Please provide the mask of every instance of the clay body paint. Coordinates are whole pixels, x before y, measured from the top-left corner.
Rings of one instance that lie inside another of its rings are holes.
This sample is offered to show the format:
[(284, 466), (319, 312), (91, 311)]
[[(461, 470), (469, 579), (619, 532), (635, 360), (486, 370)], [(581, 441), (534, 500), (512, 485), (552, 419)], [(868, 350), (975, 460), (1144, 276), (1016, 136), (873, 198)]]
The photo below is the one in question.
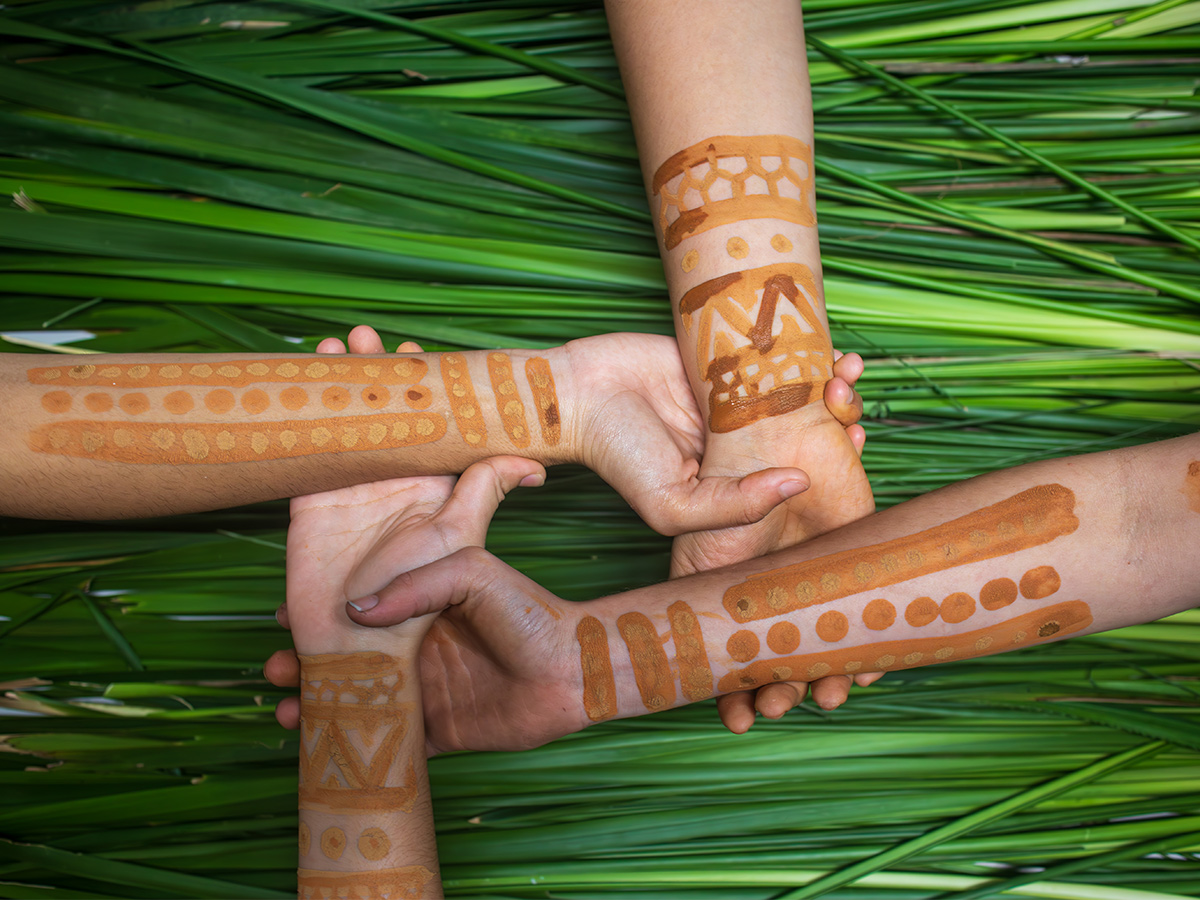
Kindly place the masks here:
[(347, 843), (345, 831), (336, 825), (323, 830), (320, 842), (321, 851), (326, 858), (336, 861), (340, 859), (346, 848)]
[(1200, 460), (1189, 462), (1185, 477), (1182, 492), (1185, 496), (1190, 510), (1200, 513)]
[(42, 425), (31, 431), (28, 441), (31, 451), (133, 464), (217, 464), (294, 458), (324, 453), (395, 449), (434, 442), (446, 434), (446, 420), (434, 413), (396, 413), (381, 417), (368, 416), (267, 422), (191, 423), (69, 420)]
[(1028, 599), (1041, 599), (1056, 593), (1061, 586), (1061, 580), (1057, 571), (1052, 566), (1040, 566), (1025, 573), (1020, 580), (1019, 585), (1021, 595)]
[(1012, 604), (1017, 598), (1018, 591), (1017, 584), (1012, 580), (1005, 577), (992, 580), (985, 584), (980, 594), (980, 604), (988, 611), (999, 609)]
[(509, 438), (516, 447), (523, 448), (530, 444), (530, 434), (525, 412), (525, 407), (519, 396), (510, 358), (507, 354), (497, 352), (488, 354), (488, 370), (497, 408), (503, 427)]
[(31, 384), (78, 386), (94, 385), (118, 389), (172, 386), (189, 387), (242, 387), (257, 383), (305, 383), (334, 382), (348, 384), (417, 384), (429, 370), (427, 364), (419, 358), (343, 357), (331, 356), (201, 362), (192, 364), (134, 363), (45, 367), (26, 370)]
[[(1003, 501), (919, 533), (872, 546), (840, 552), (824, 558), (764, 572), (728, 589), (722, 603), (734, 622), (741, 623), (768, 618), (963, 565), (1001, 556), (1047, 543), (1075, 531), (1079, 523), (1074, 513), (1075, 493), (1060, 484), (1031, 487)], [(941, 612), (937, 604), (931, 600), (935, 616)], [(918, 624), (906, 615), (910, 624)]]
[[(414, 705), (397, 700), (405, 682), (400, 663), (386, 654), (366, 652), (349, 654), (301, 655), (301, 731), (299, 801), (300, 809), (339, 813), (410, 811), (417, 796), (417, 777), (411, 760), (404, 766), (401, 751)], [(336, 842), (344, 849), (345, 837), (325, 832), (322, 837), (321, 850), (332, 859), (330, 851)]]
[(750, 136), (716, 136), (697, 143), (671, 156), (657, 169), (650, 188), (658, 201), (658, 221), (666, 249), (673, 249), (685, 239), (718, 226), (750, 219), (776, 219), (806, 226), (815, 225), (812, 153), (807, 143), (781, 134)]
[(644, 706), (651, 712), (671, 707), (676, 701), (675, 683), (663, 645), (651, 620), (641, 613), (633, 612), (621, 615), (617, 621), (618, 631), (627, 647), (636, 683)]
[(863, 611), (863, 622), (869, 629), (878, 631), (885, 630), (894, 623), (896, 616), (895, 606), (883, 598), (871, 601)]
[(685, 601), (678, 601), (668, 606), (668, 615), (682, 691), (685, 697), (692, 702), (707, 699), (713, 695), (713, 677), (699, 621), (691, 607)]
[(801, 640), (801, 635), (797, 626), (790, 622), (785, 621), (773, 624), (767, 633), (767, 643), (770, 650), (778, 655), (784, 655), (792, 653), (799, 647)]
[(422, 866), (409, 866), (397, 868), (363, 871), (327, 871), (305, 868), (298, 869), (298, 897), (302, 900), (328, 900), (333, 897), (342, 900), (379, 900), (384, 897), (393, 900), (424, 897), (425, 886), (435, 877), (431, 871)]
[(602, 622), (595, 617), (585, 616), (577, 625), (577, 639), (580, 649), (580, 660), (583, 679), (583, 703), (586, 714), (593, 721), (598, 721), (616, 716), (617, 711), (615, 682), (606, 630)]
[(749, 630), (741, 630), (733, 634), (727, 641), (726, 650), (731, 659), (740, 662), (746, 662), (756, 657), (760, 650), (760, 642), (758, 636)]
[(945, 637), (913, 638), (900, 641), (881, 642), (796, 656), (789, 656), (757, 661), (741, 669), (732, 670), (721, 678), (718, 688), (721, 693), (755, 688), (771, 682), (795, 680), (807, 681), (833, 674), (852, 674), (862, 671), (891, 671), (953, 660), (960, 660), (1030, 645), (1079, 632), (1093, 623), (1090, 607), (1084, 601), (1069, 601), (1017, 616), (996, 625)]
[(833, 351), (827, 334), (815, 311), (820, 298), (813, 272), (799, 263), (780, 263), (716, 277), (689, 290), (680, 300), (679, 311), (686, 332), (696, 341), (698, 373), (709, 385), (709, 430), (718, 433), (733, 431), (768, 417), (786, 414), (821, 399), (821, 388), (832, 376)]
[(362, 831), (355, 843), (360, 856), (369, 861), (379, 861), (388, 855), (391, 851), (392, 845), (391, 841), (382, 829), (375, 827), (371, 827)]
[(561, 412), (557, 396), (554, 378), (548, 360), (538, 357), (532, 357), (526, 361), (525, 367), (527, 380), (532, 391), (544, 442), (549, 446), (557, 446), (561, 437)]
[(466, 358), (459, 354), (442, 354), (440, 365), (446, 394), (459, 432), (464, 442), (474, 448), (483, 448), (487, 446), (487, 431), (468, 368)]

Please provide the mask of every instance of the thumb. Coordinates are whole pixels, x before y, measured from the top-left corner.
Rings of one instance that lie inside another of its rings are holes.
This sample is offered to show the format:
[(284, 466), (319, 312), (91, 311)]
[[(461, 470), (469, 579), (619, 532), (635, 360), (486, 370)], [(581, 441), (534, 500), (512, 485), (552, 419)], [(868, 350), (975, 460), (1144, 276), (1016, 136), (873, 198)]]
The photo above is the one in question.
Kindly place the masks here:
[(459, 536), (464, 545), (482, 546), (492, 518), (506, 494), (519, 486), (539, 486), (545, 482), (545, 468), (535, 461), (513, 456), (502, 456), (484, 460), (467, 468), (459, 478), (450, 497), (434, 518), (451, 526), (450, 530)]
[(349, 601), (346, 614), (357, 624), (372, 627), (395, 626), (414, 618), (440, 612), (448, 607), (462, 603), (471, 597), (505, 591), (508, 587), (520, 589), (520, 582), (528, 580), (480, 547), (465, 547), (448, 556), (399, 576), (386, 586), (368, 597)]
[(705, 476), (693, 483), (690, 493), (683, 499), (665, 524), (673, 530), (662, 532), (669, 535), (751, 524), (759, 521), (781, 503), (807, 490), (809, 486), (808, 475), (800, 469), (780, 467), (761, 470), (742, 477), (722, 476)]

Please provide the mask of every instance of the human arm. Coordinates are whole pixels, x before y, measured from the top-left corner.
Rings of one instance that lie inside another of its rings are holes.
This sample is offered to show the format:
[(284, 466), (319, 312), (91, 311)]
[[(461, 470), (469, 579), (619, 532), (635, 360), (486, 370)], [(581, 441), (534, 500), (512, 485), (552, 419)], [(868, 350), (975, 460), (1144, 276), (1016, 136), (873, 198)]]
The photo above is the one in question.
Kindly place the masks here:
[[(845, 372), (861, 372), (861, 360), (853, 355), (835, 366), (824, 302), (815, 212), (812, 108), (801, 7), (798, 0), (764, 0), (748, 5), (710, 0), (609, 0), (605, 7), (627, 92), (682, 354), (697, 401), (707, 417), (702, 473), (732, 476), (772, 465), (797, 466), (809, 473), (811, 486), (752, 525), (689, 533), (676, 538), (672, 555), (672, 577), (724, 566), (791, 546), (872, 513), (873, 497), (859, 458), (866, 435), (858, 425), (843, 431), (829, 414), (852, 393)], [(808, 685), (800, 681), (759, 692), (757, 708), (775, 718), (804, 698)], [(842, 703), (851, 680), (837, 675), (813, 687), (814, 698), (828, 709)], [(745, 697), (739, 715), (723, 717), (732, 730), (743, 731), (752, 723), (756, 697)], [(855, 679), (864, 684), (875, 678), (863, 672)]]
[[(374, 625), (449, 606), (465, 621), (491, 610), (491, 639), (501, 646), (495, 620), (508, 620), (532, 638), (503, 664), (533, 668), (544, 660), (541, 720), (533, 730), (542, 741), (607, 718), (632, 716), (797, 677), (812, 678), (867, 669), (894, 670), (997, 653), (1160, 618), (1195, 605), (1200, 574), (1200, 435), (1150, 445), (1025, 465), (950, 486), (770, 557), (585, 603), (561, 602), (481, 550), (468, 550), (414, 571), (346, 614), (361, 624)], [(425, 684), (430, 741), (495, 741), (496, 729), (477, 730), (478, 710), (502, 724), (506, 706), (526, 714), (519, 684), (492, 661), (446, 652), (442, 682)], [(511, 733), (509, 747), (519, 747), (521, 735)]]
[[(516, 734), (522, 741), (539, 743), (556, 735), (540, 736), (543, 703), (554, 703), (553, 680), (545, 676), (567, 661), (523, 658), (519, 652), (527, 641), (538, 642), (543, 633), (525, 635), (509, 616), (511, 610), (489, 605), (479, 609), (453, 607), (445, 611), (432, 626), (422, 650), (422, 667), (428, 683), (438, 683), (454, 676), (446, 665), (469, 660), (477, 667), (495, 667), (497, 680), (511, 686), (515, 695), (523, 699), (518, 709), (511, 704), (501, 708), (504, 722), (475, 721), (465, 724), (462, 733), (436, 735), (430, 745), (431, 752), (468, 746), (477, 747), (502, 746)], [(348, 349), (355, 354), (377, 354), (386, 351), (378, 334), (366, 325), (354, 328), (345, 342), (331, 337), (318, 344), (318, 354), (343, 354)], [(269, 679), (278, 686), (299, 688), (300, 666), (294, 649), (275, 653), (263, 668)], [(813, 686), (816, 697), (834, 707), (845, 700), (846, 686), (839, 679), (823, 679)], [(847, 370), (847, 402), (832, 407), (848, 425), (857, 420), (862, 404), (851, 388), (858, 372)], [(281, 723), (290, 728), (299, 727), (299, 697), (288, 697), (278, 704), (276, 713)], [(408, 340), (399, 346), (398, 353), (421, 353), (422, 347)], [(286, 605), (279, 610), (278, 618), (283, 627), (291, 627)], [(431, 710), (431, 720), (446, 721), (440, 708)]]
[(806, 484), (803, 473), (787, 468), (740, 479), (700, 479), (698, 473), (703, 434), (697, 410), (671, 339), (645, 335), (606, 335), (542, 351), (513, 350), (370, 357), (227, 355), (0, 356), (0, 386), (6, 399), (7, 427), (0, 435), (0, 513), (33, 517), (104, 518), (182, 513), (324, 490), (397, 476), (459, 472), (478, 460), (504, 453), (520, 454), (548, 464), (574, 460), (590, 467), (611, 483), (652, 526), (669, 535), (705, 523), (751, 521)]
[(505, 493), (519, 485), (540, 484), (545, 476), (539, 464), (510, 456), (475, 464), (460, 477), (402, 478), (307, 496), (293, 501), (287, 553), (287, 610), (297, 653), (301, 737), (300, 768), (299, 896), (325, 895), (441, 897), (427, 773), (419, 663), (420, 648), (435, 617), (414, 618), (385, 629), (367, 630), (349, 621), (341, 611), (347, 599), (385, 584), (400, 567), (425, 564), (461, 547), (481, 544), (491, 515)]
[(838, 402), (847, 386), (835, 377), (822, 286), (815, 211), (812, 109), (800, 3), (795, 0), (761, 0), (750, 5), (703, 0), (609, 0), (606, 11), (629, 102), (684, 363), (706, 425), (703, 473), (742, 474), (770, 465), (798, 466), (810, 474), (811, 487), (752, 528), (688, 536), (676, 542), (672, 570), (677, 576), (729, 564), (803, 541), (871, 513), (874, 502), (854, 445), (821, 400)]

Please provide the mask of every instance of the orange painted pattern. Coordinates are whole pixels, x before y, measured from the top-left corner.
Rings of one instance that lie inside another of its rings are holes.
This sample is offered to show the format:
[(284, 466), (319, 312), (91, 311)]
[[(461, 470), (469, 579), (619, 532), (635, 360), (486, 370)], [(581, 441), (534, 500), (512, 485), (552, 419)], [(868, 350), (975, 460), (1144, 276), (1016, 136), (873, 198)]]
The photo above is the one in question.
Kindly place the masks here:
[(425, 886), (435, 877), (431, 871), (422, 866), (405, 867), (368, 871), (327, 871), (303, 868), (298, 869), (298, 897), (302, 900), (380, 900), (384, 898), (391, 900), (425, 897)]
[(586, 615), (577, 625), (577, 638), (580, 648), (580, 660), (583, 679), (583, 702), (585, 711), (592, 721), (599, 721), (617, 715), (616, 688), (606, 630), (600, 619)]
[(617, 621), (617, 628), (628, 650), (634, 675), (644, 705), (648, 711), (657, 711), (674, 705), (676, 698), (675, 683), (663, 645), (651, 620), (641, 613), (633, 612), (621, 615)]
[(714, 136), (675, 153), (658, 168), (652, 181), (652, 192), (659, 202), (658, 217), (666, 249), (672, 249), (689, 237), (721, 225), (747, 220), (769, 218), (810, 226), (817, 224), (813, 204), (813, 173), (811, 148), (801, 140), (783, 135)]
[(740, 623), (772, 617), (959, 566), (1009, 554), (1046, 543), (1074, 532), (1080, 523), (1074, 514), (1075, 494), (1059, 483), (1033, 487), (991, 506), (910, 536), (762, 573), (728, 589), (722, 603), (734, 621)]
[(446, 392), (458, 429), (463, 440), (472, 447), (483, 448), (487, 446), (487, 430), (471, 379), (466, 358), (459, 354), (444, 354), (441, 358), (441, 371)]
[(954, 660), (962, 660), (1034, 644), (1082, 631), (1093, 623), (1090, 607), (1084, 601), (1068, 601), (1018, 616), (999, 624), (950, 636), (881, 642), (816, 653), (757, 661), (741, 669), (731, 671), (719, 681), (719, 691), (723, 693), (754, 688), (777, 681), (809, 681), (832, 674), (852, 674), (862, 671), (892, 671)]
[(68, 421), (40, 426), (30, 433), (29, 447), (38, 452), (133, 464), (219, 464), (295, 458), (316, 454), (395, 449), (438, 441), (447, 431), (444, 417), (430, 413), (398, 413), (385, 416), (346, 417), (255, 423), (231, 422), (226, 424), (190, 423)]
[(383, 830), (377, 827), (371, 827), (364, 830), (358, 837), (356, 846), (360, 855), (368, 861), (378, 861), (384, 858), (391, 852), (392, 846), (391, 840)]
[(708, 397), (710, 430), (719, 433), (733, 431), (768, 417), (786, 414), (821, 399), (820, 387), (832, 377), (833, 352), (828, 333), (816, 312), (820, 296), (815, 277), (806, 266), (796, 263), (779, 263), (715, 277), (689, 290), (678, 302), (682, 324), (695, 342), (697, 372), (712, 386)]
[(488, 368), (497, 410), (500, 415), (502, 424), (511, 441), (516, 447), (523, 448), (530, 444), (530, 433), (525, 414), (525, 407), (519, 396), (510, 358), (507, 354), (497, 352), (488, 354)]
[[(415, 706), (397, 699), (405, 684), (399, 661), (380, 653), (301, 655), (301, 737), (299, 791), (299, 808), (342, 813), (411, 810), (417, 794), (417, 776), (411, 759), (404, 766), (401, 751)], [(335, 851), (339, 857), (345, 845), (345, 834), (322, 836), (322, 851), (328, 856)]]
[(561, 437), (561, 411), (559, 406), (554, 378), (548, 360), (538, 357), (532, 357), (526, 361), (526, 376), (532, 391), (544, 441), (549, 446), (557, 446)]
[(411, 357), (344, 357), (323, 355), (285, 358), (178, 363), (79, 364), (74, 366), (42, 367), (27, 370), (27, 377), (32, 384), (80, 386), (97, 385), (112, 388), (143, 388), (167, 386), (206, 386), (225, 387), (267, 382), (303, 383), (308, 382), (333, 382), (359, 384), (414, 384), (420, 381), (429, 369), (422, 359)]
[(1195, 460), (1188, 463), (1184, 482), (1181, 491), (1185, 497), (1191, 511), (1200, 513), (1200, 460)]
[(683, 694), (691, 702), (707, 699), (713, 695), (713, 674), (709, 661), (700, 624), (692, 608), (685, 601), (678, 601), (667, 607), (678, 670)]

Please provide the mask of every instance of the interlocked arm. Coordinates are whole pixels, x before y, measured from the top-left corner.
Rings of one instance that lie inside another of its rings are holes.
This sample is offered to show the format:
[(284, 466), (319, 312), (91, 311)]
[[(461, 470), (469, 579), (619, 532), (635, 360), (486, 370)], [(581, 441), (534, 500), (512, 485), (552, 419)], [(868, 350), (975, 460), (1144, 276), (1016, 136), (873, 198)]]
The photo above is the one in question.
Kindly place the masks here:
[[(487, 609), (510, 609), (533, 637), (512, 658), (517, 664), (531, 653), (556, 663), (548, 672), (563, 673), (543, 703), (539, 738), (565, 734), (596, 721), (644, 714), (723, 694), (789, 681), (961, 661), (1159, 618), (1194, 606), (1200, 573), (1200, 435), (1135, 448), (1026, 465), (953, 485), (769, 557), (581, 604), (558, 600), (480, 549), (467, 550), (427, 566), (372, 594), (363, 611), (347, 607), (347, 615), (361, 624), (379, 625), (453, 605), (463, 615)], [(439, 710), (430, 726), (446, 734), (469, 728), (479, 710), (523, 703), (502, 681), (454, 665), (445, 685), (427, 685), (426, 706)]]
[[(683, 575), (735, 563), (807, 540), (873, 512), (873, 497), (859, 458), (865, 434), (857, 424), (845, 431), (829, 411), (855, 398), (846, 371), (857, 373), (862, 362), (854, 355), (836, 368), (826, 315), (816, 225), (812, 109), (801, 8), (798, 0), (760, 0), (742, 5), (713, 0), (610, 0), (606, 7), (632, 115), (682, 356), (706, 425), (702, 473), (734, 477), (772, 465), (806, 470), (811, 486), (754, 525), (684, 535), (674, 542), (672, 575)], [(763, 693), (759, 710), (780, 716), (807, 688), (800, 684)], [(833, 707), (845, 699), (849, 679), (828, 680), (817, 693), (823, 705)], [(753, 722), (753, 704), (747, 698), (740, 712), (725, 722), (741, 732)]]

